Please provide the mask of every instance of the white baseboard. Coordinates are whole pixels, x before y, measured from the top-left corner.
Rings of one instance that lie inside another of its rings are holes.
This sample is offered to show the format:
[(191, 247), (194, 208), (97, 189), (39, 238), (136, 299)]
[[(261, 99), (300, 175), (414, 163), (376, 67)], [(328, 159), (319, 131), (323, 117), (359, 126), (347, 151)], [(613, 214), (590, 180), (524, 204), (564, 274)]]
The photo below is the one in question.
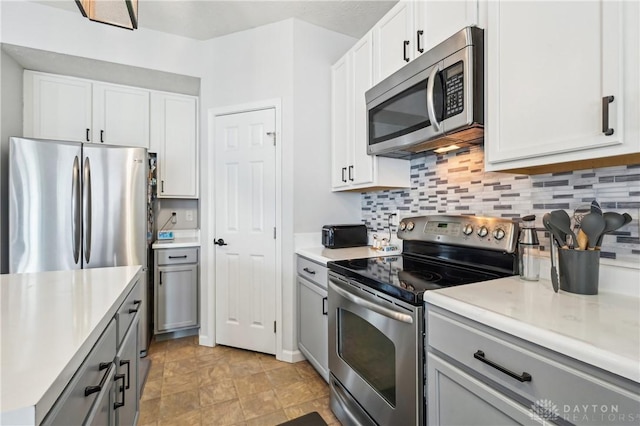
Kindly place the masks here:
[(213, 341), (212, 337), (204, 335), (200, 335), (199, 338), (199, 345), (204, 346), (213, 347), (215, 346), (215, 342)]
[(292, 351), (287, 350), (283, 350), (281, 354), (275, 358), (281, 361), (292, 363), (294, 363), (302, 361), (306, 359), (302, 353), (298, 350)]

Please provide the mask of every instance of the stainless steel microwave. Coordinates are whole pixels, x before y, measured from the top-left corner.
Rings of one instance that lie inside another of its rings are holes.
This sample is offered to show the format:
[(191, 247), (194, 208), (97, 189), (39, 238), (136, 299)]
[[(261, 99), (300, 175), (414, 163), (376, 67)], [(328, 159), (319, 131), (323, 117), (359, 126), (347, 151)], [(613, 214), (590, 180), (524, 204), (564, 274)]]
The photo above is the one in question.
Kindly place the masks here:
[(367, 154), (409, 159), (415, 153), (453, 146), (462, 147), (483, 140), (484, 51), (483, 30), (476, 27), (467, 27), (423, 54), (366, 92), (368, 141)]

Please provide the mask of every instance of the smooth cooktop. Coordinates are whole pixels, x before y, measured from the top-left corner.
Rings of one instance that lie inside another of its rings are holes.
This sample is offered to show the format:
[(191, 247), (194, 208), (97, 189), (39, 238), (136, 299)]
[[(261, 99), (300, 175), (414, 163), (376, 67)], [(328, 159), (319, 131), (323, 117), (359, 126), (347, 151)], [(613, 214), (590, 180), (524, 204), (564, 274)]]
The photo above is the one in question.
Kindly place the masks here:
[(493, 273), (454, 265), (438, 261), (432, 261), (405, 255), (335, 261), (328, 263), (329, 269), (377, 290), (415, 305), (421, 305), (423, 301), (423, 295), (425, 291), (490, 280), (503, 277), (504, 274)]

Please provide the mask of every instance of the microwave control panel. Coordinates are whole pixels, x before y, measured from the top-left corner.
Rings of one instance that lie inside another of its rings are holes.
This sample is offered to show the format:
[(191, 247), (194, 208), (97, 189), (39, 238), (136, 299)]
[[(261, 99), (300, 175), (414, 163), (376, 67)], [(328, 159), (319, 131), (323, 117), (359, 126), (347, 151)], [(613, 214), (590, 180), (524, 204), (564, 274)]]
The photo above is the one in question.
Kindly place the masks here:
[(443, 75), (445, 83), (445, 118), (447, 118), (458, 114), (462, 112), (464, 108), (464, 80), (463, 63), (459, 62), (454, 65), (449, 67), (443, 71)]

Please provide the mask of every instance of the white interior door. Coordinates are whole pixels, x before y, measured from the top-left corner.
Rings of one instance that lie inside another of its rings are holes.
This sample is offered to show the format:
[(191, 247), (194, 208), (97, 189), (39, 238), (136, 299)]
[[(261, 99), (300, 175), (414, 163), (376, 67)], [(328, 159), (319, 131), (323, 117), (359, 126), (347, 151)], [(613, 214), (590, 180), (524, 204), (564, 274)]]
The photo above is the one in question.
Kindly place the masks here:
[(276, 182), (274, 132), (275, 128), (275, 108), (219, 116), (215, 117), (215, 238), (218, 243), (222, 239), (226, 245), (217, 244), (215, 251), (216, 303), (216, 343), (267, 353), (275, 354), (276, 342), (274, 329), (275, 317), (275, 246), (275, 210)]

